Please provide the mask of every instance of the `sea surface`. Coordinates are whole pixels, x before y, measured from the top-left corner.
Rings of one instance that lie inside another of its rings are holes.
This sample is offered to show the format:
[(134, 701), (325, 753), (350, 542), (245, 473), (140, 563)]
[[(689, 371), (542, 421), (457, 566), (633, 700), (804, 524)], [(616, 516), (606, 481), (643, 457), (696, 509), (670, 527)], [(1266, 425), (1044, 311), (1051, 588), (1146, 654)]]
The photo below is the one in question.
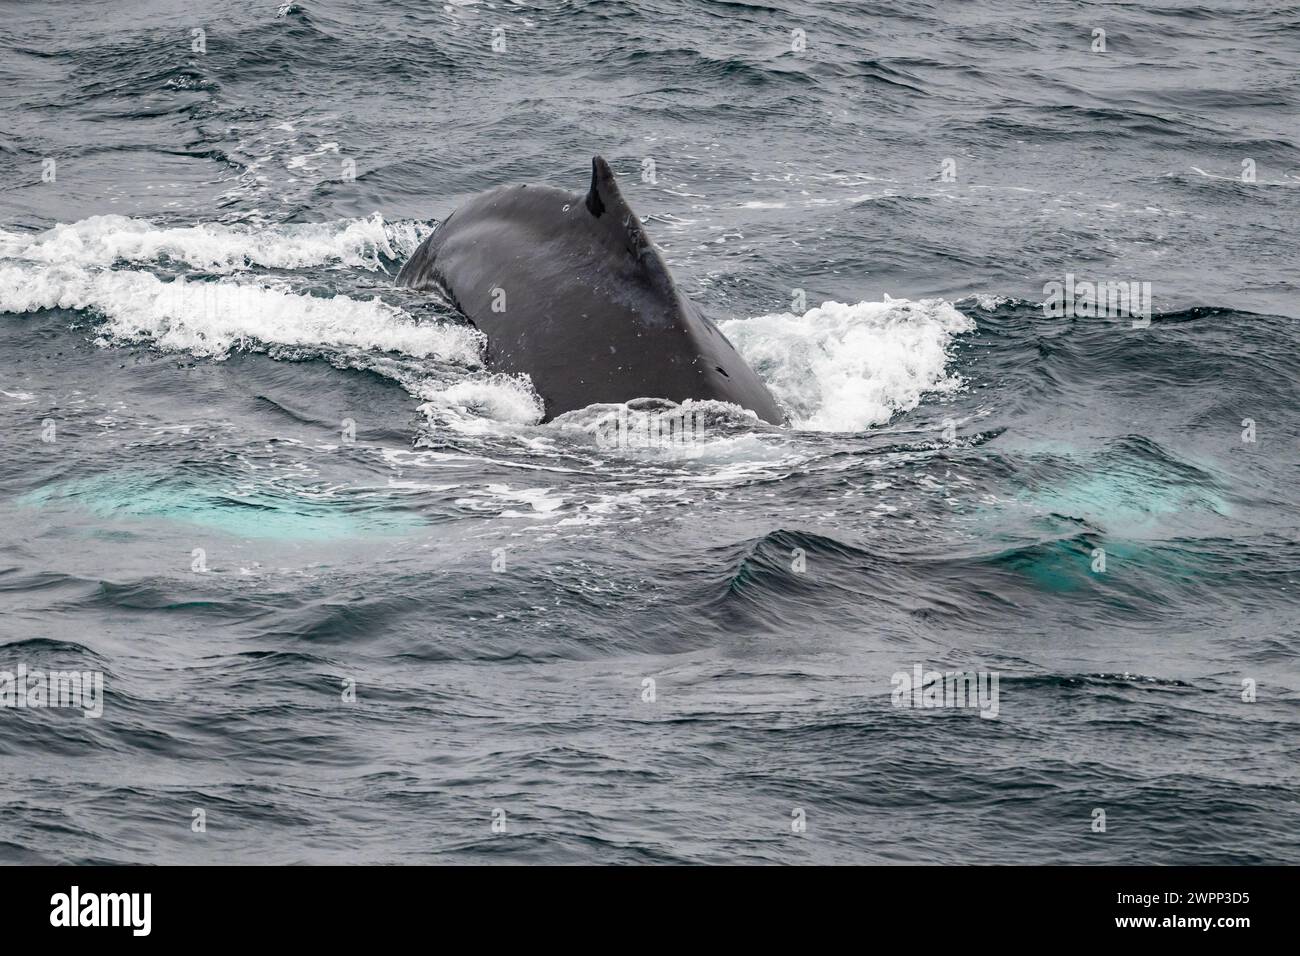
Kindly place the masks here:
[[(1300, 863), (1300, 4), (1281, 2), (571, 0), (567, 2), (20, 2), (0, 1), (0, 670), (99, 674), (102, 712), (25, 705), (0, 673), (0, 861), (11, 863)], [(585, 192), (593, 154), (606, 156), (675, 276), (761, 374), (790, 416), (779, 428), (720, 404), (698, 405), (706, 436), (685, 447), (610, 446), (611, 405), (544, 422), (530, 382), (491, 373), (480, 334), (437, 297), (394, 288), (395, 273), (425, 235), (469, 196), (504, 182), (542, 183)], [(1149, 288), (1150, 315), (1048, 314), (1049, 286), (1068, 278)], [(916, 671), (982, 674), (991, 706), (934, 706), (899, 689)]]

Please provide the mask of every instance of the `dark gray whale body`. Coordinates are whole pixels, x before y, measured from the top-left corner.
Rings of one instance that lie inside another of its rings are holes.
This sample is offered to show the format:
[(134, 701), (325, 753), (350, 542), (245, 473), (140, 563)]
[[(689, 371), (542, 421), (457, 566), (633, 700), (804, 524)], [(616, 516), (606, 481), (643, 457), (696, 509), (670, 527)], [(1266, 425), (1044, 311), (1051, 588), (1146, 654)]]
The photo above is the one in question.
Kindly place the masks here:
[(422, 243), (398, 274), (397, 284), (417, 290), (441, 289), (488, 338), (488, 366), (496, 371), (528, 373), (545, 404), (545, 419), (596, 403), (624, 402), (641, 397), (727, 401), (751, 410), (768, 423), (781, 424), (784, 415), (763, 382), (701, 310), (679, 291), (662, 258), (622, 196), (606, 161), (594, 157), (591, 188), (585, 196), (546, 186), (502, 186), (475, 197), (456, 210)]

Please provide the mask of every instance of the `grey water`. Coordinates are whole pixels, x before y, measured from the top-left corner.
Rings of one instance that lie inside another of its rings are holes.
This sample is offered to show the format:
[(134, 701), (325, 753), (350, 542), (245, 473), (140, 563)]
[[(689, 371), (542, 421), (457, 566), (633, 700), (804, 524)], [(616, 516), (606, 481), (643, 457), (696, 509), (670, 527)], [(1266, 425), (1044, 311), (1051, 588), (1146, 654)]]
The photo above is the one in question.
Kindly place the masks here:
[[(1300, 6), (1294, 3), (1175, 3), (655, 0), (532, 2), (0, 2), (0, 860), (10, 863), (1300, 863), (1300, 251)], [(608, 406), (543, 423), (531, 383), (487, 368), (481, 339), (445, 301), (393, 287), (404, 258), (464, 199), (503, 182), (543, 183), (582, 192), (595, 154), (605, 155), (678, 281), (746, 356), (790, 415), (778, 428), (724, 406), (702, 406), (706, 437), (687, 448), (610, 446)], [(1041, 303), (1069, 280), (1149, 289), (1147, 314), (1054, 314)], [(33, 696), (33, 672), (99, 675), (101, 714)], [(917, 671), (981, 675), (982, 706), (910, 688)]]

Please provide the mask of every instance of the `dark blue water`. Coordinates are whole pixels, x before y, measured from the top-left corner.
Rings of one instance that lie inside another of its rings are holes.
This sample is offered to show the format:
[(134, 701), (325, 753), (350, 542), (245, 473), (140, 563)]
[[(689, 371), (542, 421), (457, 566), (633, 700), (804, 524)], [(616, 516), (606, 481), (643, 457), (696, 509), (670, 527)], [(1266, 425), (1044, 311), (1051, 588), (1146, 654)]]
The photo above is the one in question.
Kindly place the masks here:
[[(0, 707), (0, 858), (8, 862), (1300, 862), (1300, 298), (1300, 5), (831, 2), (215, 3), (0, 3), (0, 671), (69, 669), (103, 675), (102, 717), (71, 708)], [(425, 234), (470, 194), (512, 180), (585, 189), (592, 154), (605, 155), (683, 288), (717, 320), (791, 414), (784, 428), (707, 406), (708, 439), (681, 453), (603, 445), (598, 407), (543, 425), (530, 384), (485, 370), (480, 337), (442, 302), (392, 287), (394, 274)], [(997, 710), (895, 707), (893, 677), (915, 668), (997, 675)], [(1066, 278), (1151, 284), (1151, 317), (1045, 314), (1046, 285)]]

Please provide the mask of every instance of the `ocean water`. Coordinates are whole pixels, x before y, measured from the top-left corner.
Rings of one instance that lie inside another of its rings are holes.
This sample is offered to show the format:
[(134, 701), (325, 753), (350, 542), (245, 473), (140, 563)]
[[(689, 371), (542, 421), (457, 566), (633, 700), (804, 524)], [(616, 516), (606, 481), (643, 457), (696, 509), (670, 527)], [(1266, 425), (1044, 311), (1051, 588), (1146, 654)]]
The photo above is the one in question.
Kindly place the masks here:
[[(0, 670), (100, 674), (102, 715), (0, 698), (0, 860), (7, 862), (1300, 863), (1300, 251), (1300, 6), (1294, 3), (870, 2), (647, 0), (572, 2), (5, 2), (0, 7)], [(620, 409), (596, 406), (543, 425), (531, 383), (485, 369), (483, 338), (441, 300), (392, 287), (397, 268), (465, 197), (516, 180), (585, 190), (592, 154), (605, 155), (676, 276), (762, 375), (791, 417), (777, 428), (715, 403), (696, 406), (706, 436), (688, 447), (611, 447), (601, 437)], [(1048, 314), (1049, 282), (1149, 282), (1148, 317)], [(898, 678), (916, 670), (985, 674), (988, 707), (909, 707)]]

